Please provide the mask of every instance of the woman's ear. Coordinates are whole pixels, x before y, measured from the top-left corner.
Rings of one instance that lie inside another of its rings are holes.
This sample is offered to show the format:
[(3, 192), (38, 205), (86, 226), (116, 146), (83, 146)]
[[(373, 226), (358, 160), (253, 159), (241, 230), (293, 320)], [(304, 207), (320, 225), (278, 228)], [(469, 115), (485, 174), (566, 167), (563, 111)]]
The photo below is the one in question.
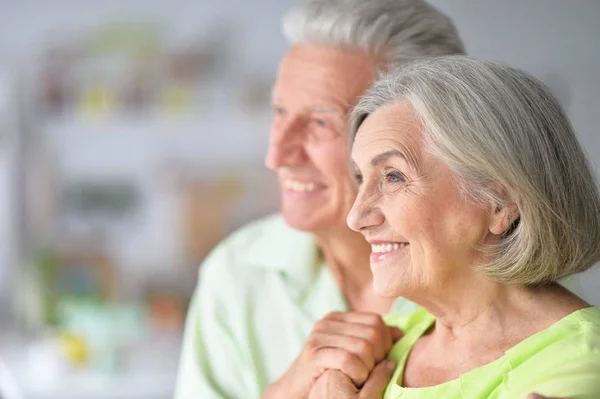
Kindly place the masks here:
[(517, 204), (506, 191), (505, 189), (501, 189), (499, 194), (504, 200), (502, 205), (497, 205), (492, 207), (491, 211), (489, 227), (490, 232), (496, 235), (504, 235), (514, 227), (516, 221), (520, 220), (520, 215), (519, 208)]
[(504, 235), (513, 225), (520, 217), (519, 213), (518, 208), (515, 203), (511, 203), (501, 206), (497, 206), (492, 209), (492, 214), (490, 218), (490, 224), (489, 228), (490, 232), (496, 235)]

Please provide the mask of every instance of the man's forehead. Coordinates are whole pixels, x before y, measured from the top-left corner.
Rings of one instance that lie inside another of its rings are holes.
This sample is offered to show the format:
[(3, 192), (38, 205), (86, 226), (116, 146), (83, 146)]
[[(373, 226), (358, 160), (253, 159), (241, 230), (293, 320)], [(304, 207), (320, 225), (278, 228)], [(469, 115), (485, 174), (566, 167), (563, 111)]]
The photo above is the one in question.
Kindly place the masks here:
[(347, 86), (361, 86), (363, 90), (372, 82), (378, 69), (379, 62), (377, 58), (361, 50), (349, 50), (334, 46), (328, 46), (308, 44), (299, 44), (292, 47), (284, 56), (279, 68), (278, 81), (289, 83), (294, 81), (301, 77), (307, 79), (340, 82)]
[[(300, 108), (305, 111), (313, 113), (319, 113), (332, 114), (341, 117), (346, 117), (350, 107), (343, 101), (335, 101), (334, 97), (325, 97), (320, 99), (310, 98), (305, 99), (300, 96), (295, 95), (291, 95), (286, 97), (278, 94), (274, 91), (272, 95), (272, 103), (278, 105), (289, 107)], [(286, 100), (289, 97), (291, 100)]]

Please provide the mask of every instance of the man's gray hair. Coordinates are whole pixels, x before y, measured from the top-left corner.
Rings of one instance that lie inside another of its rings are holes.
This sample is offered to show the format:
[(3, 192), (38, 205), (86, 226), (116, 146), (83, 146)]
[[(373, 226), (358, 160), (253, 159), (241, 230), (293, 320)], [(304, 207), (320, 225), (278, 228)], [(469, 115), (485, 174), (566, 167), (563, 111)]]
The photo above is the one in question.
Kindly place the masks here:
[(395, 71), (378, 81), (356, 106), (351, 116), (351, 135), (353, 139), (362, 121), (370, 114), (388, 105), (405, 101), (411, 105), (421, 121), (427, 149), (456, 174), (466, 198), (484, 206), (503, 206), (515, 202), (519, 213), (515, 223), (506, 231), (499, 244), (479, 249), (492, 255), (492, 262), (477, 266), (478, 270), (499, 282), (519, 284), (536, 284), (553, 282), (575, 273), (584, 271), (600, 260), (600, 196), (591, 168), (563, 110), (546, 86), (528, 74), (512, 68), (463, 56), (448, 56), (417, 61)]
[(303, 0), (286, 14), (283, 24), (284, 33), (292, 44), (305, 43), (328, 45), (356, 50), (362, 50), (382, 58), (384, 70), (389, 70), (396, 66), (420, 57), (451, 54), (464, 54), (464, 46), (451, 19), (424, 1), (420, 0)]

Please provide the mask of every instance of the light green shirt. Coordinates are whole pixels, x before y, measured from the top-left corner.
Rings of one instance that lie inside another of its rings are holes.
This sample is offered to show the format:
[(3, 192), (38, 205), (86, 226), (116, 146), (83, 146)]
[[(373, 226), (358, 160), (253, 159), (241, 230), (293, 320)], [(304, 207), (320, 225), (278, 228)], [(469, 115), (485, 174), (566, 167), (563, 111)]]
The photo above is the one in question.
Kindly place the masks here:
[[(322, 263), (313, 235), (297, 231), (287, 226), (279, 214), (253, 223), (239, 230), (217, 246), (201, 266), (199, 283), (188, 313), (175, 395), (175, 399), (258, 398), (268, 386), (284, 373), (299, 354), (315, 322), (331, 311), (347, 311), (348, 307), (329, 269)], [(394, 313), (407, 314), (416, 308), (416, 304), (399, 298), (394, 305)]]
[(600, 310), (597, 306), (577, 311), (565, 317), (544, 330), (526, 339), (505, 352), (504, 356), (492, 362), (463, 374), (457, 379), (438, 385), (422, 388), (405, 388), (401, 386), (404, 370), (409, 353), (416, 342), (434, 323), (434, 317), (421, 308), (407, 318), (388, 317), (386, 323), (397, 326), (405, 331), (405, 336), (394, 345), (388, 357), (398, 362), (398, 366), (384, 395), (385, 399), (525, 399), (529, 393), (534, 392), (553, 397), (600, 399)]

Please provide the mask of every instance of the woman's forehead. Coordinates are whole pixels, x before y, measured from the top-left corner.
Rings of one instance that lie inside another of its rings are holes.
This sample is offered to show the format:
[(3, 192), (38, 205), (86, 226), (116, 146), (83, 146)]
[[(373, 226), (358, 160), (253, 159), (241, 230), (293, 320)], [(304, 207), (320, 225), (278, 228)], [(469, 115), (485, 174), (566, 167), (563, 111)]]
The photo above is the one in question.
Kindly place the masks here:
[(357, 156), (368, 147), (372, 150), (382, 150), (392, 148), (398, 148), (402, 153), (407, 153), (415, 157), (420, 150), (423, 144), (423, 139), (422, 126), (411, 106), (408, 103), (404, 102), (386, 106), (375, 112), (367, 117), (358, 129), (353, 145), (353, 157), (357, 152)]

